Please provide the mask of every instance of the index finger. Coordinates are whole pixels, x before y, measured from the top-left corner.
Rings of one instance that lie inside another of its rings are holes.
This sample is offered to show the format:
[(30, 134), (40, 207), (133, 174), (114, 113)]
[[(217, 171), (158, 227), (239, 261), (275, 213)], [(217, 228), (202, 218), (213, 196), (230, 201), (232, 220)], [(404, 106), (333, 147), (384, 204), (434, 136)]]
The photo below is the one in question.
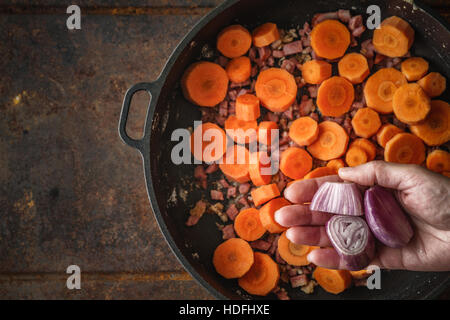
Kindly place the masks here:
[(342, 181), (337, 174), (336, 175), (328, 176), (297, 181), (293, 183), (285, 189), (284, 193), (284, 197), (291, 202), (297, 204), (302, 204), (307, 202), (311, 202), (314, 195), (320, 186), (321, 185), (326, 182), (338, 182)]

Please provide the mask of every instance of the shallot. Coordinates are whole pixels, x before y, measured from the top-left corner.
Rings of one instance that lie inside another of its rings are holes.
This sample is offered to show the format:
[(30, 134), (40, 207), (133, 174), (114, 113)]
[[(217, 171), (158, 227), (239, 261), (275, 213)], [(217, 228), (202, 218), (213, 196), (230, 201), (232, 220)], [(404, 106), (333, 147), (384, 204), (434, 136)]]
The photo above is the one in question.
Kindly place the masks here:
[(310, 209), (314, 211), (319, 211), (352, 216), (360, 216), (364, 215), (363, 202), (362, 195), (357, 185), (353, 183), (345, 182), (326, 182), (321, 185), (315, 194), (311, 202)]

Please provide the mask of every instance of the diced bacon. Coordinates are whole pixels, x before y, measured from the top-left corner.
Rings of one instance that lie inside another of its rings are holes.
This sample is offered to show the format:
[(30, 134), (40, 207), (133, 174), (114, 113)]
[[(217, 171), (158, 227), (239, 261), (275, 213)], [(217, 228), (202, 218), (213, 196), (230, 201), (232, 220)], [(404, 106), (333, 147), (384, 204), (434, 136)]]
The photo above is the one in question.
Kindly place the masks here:
[(289, 280), (291, 284), (292, 288), (295, 288), (306, 285), (309, 281), (307, 275), (303, 274), (299, 275), (298, 275), (290, 277)]
[(192, 216), (196, 216), (201, 217), (204, 213), (206, 209), (206, 202), (202, 200), (198, 200), (196, 204), (193, 209), (190, 210), (190, 215)]
[(300, 40), (298, 40), (284, 45), (283, 47), (283, 51), (284, 55), (291, 55), (299, 53), (303, 50), (302, 41)]
[(314, 15), (312, 19), (312, 25), (313, 27), (317, 24), (325, 20), (334, 19), (338, 19), (338, 12), (336, 11), (337, 12), (333, 12), (319, 13)]
[(228, 101), (225, 100), (223, 101), (219, 104), (219, 115), (226, 117), (228, 114)]
[(221, 179), (220, 181), (219, 179), (219, 183), (223, 186), (221, 187), (227, 188), (231, 187), (230, 186), (226, 180), (225, 179)]
[(250, 206), (246, 197), (244, 196), (245, 197), (241, 197), (238, 201), (238, 203), (242, 204), (245, 207), (250, 207)]
[(234, 203), (230, 205), (226, 211), (226, 213), (229, 218), (229, 219), (233, 221), (239, 213), (239, 211)]
[(374, 64), (380, 64), (386, 57), (387, 56), (377, 53), (376, 53), (374, 61)]
[(364, 104), (363, 103), (359, 101), (355, 101), (351, 106), (351, 109), (359, 109), (364, 107)]
[(193, 226), (197, 224), (201, 217), (197, 216), (194, 216), (190, 215), (185, 224), (187, 226)]
[(268, 252), (270, 255), (274, 255), (277, 250), (278, 244), (279, 235), (274, 236), (273, 234), (270, 235), (272, 236), (269, 240), (269, 237), (267, 241), (271, 242), (271, 246)]
[(352, 31), (352, 35), (355, 37), (360, 37), (366, 29), (367, 28), (363, 25), (362, 25), (358, 27)]
[(370, 58), (374, 57), (374, 45), (373, 47), (372, 39), (367, 39), (361, 43), (361, 48), (360, 52), (367, 58)]
[(279, 300), (290, 300), (290, 298), (287, 293), (283, 288), (282, 290), (280, 290), (276, 292), (275, 293)]
[(290, 139), (286, 131), (284, 132), (283, 133), (281, 139), (279, 141), (279, 145), (281, 146), (285, 145), (289, 143)]
[(237, 97), (238, 97), (245, 94), (250, 92), (250, 90), (243, 88), (238, 92)]
[(284, 69), (290, 73), (293, 73), (296, 67), (296, 63), (288, 59), (284, 59), (286, 60), (283, 60), (280, 67), (283, 69)]
[(344, 121), (343, 123), (343, 127), (346, 131), (349, 135), (352, 130), (351, 118), (347, 116)]
[(355, 47), (359, 44), (358, 43), (355, 37), (351, 34), (351, 38), (350, 47)]
[(200, 180), (199, 183), (202, 188), (206, 190), (207, 188), (207, 181), (205, 178), (204, 180)]
[(212, 163), (212, 164), (208, 166), (206, 170), (205, 169), (206, 174), (210, 174), (216, 172), (219, 168), (218, 164), (216, 163)]
[(319, 117), (318, 114), (313, 112), (312, 114), (311, 112), (309, 116), (316, 121), (319, 121)]
[(230, 101), (229, 103), (228, 112), (229, 116), (231, 114), (235, 114), (235, 101)]
[(216, 200), (224, 200), (224, 197), (222, 192), (217, 190), (211, 190), (210, 194), (211, 198), (211, 199)]
[(251, 61), (255, 61), (256, 59), (257, 54), (257, 50), (256, 47), (251, 47), (249, 50), (248, 55)]
[(271, 112), (267, 112), (265, 116), (265, 120), (269, 121), (278, 122), (279, 120), (279, 116)]
[(363, 25), (363, 20), (361, 15), (357, 15), (352, 17), (351, 18), (348, 23), (348, 28), (352, 31), (359, 27)]
[(233, 101), (235, 101), (237, 97), (237, 90), (229, 90), (228, 93), (228, 98)]
[(233, 224), (228, 224), (222, 228), (222, 232), (223, 234), (222, 236), (223, 240), (231, 239), (236, 237), (234, 229)]
[(218, 58), (218, 59), (217, 63), (224, 68), (225, 68), (229, 61), (229, 59), (221, 55)]
[(276, 58), (281, 58), (285, 56), (284, 52), (282, 51), (284, 50), (273, 50), (272, 53), (273, 57)]
[(207, 176), (204, 168), (203, 165), (198, 165), (200, 166), (196, 166), (194, 170), (194, 178), (198, 180), (202, 180), (207, 179)]
[(309, 94), (309, 95), (311, 98), (315, 98), (317, 97), (318, 87), (317, 85), (311, 85), (307, 87)]
[(255, 77), (258, 73), (258, 68), (255, 64), (253, 67), (252, 65), (251, 73), (251, 77)]
[(250, 80), (245, 80), (247, 81), (237, 83), (235, 82), (230, 82), (229, 87), (230, 89), (243, 87), (245, 86), (249, 86), (251, 84)]
[(243, 183), (239, 185), (239, 189), (238, 189), (240, 194), (245, 194), (249, 192), (251, 185), (248, 183)]
[(302, 36), (301, 39), (303, 47), (306, 47), (304, 48), (308, 50), (306, 52), (303, 48), (302, 53), (307, 53), (311, 52), (312, 49), (310, 47), (311, 43), (309, 42), (311, 41), (309, 36)]
[(273, 67), (275, 63), (275, 60), (273, 56), (270, 56), (267, 60), (267, 65), (271, 67)]
[(351, 15), (349, 10), (339, 9), (337, 13), (338, 17), (339, 20), (345, 23), (348, 23), (350, 21), (351, 17)]
[(312, 112), (314, 110), (314, 106), (312, 98), (307, 100), (302, 100), (299, 106), (299, 111), (301, 116), (305, 116)]
[(267, 251), (271, 247), (271, 243), (268, 242), (263, 240), (255, 240), (257, 241), (250, 242), (250, 246), (255, 249), (263, 251)]
[(229, 187), (227, 190), (227, 198), (236, 197), (237, 192), (237, 188), (233, 186), (234, 187)]
[(305, 86), (306, 84), (305, 80), (301, 77), (296, 77), (295, 80), (297, 84), (298, 88), (301, 88)]
[(275, 255), (275, 259), (277, 263), (282, 264), (286, 264), (286, 261), (283, 259), (282, 258), (279, 253), (278, 249), (277, 248)]
[(282, 115), (286, 117), (287, 119), (292, 120), (293, 120), (293, 110), (292, 105), (291, 107), (287, 109), (287, 110), (282, 113)]
[(270, 46), (266, 46), (264, 47), (259, 47), (257, 48), (259, 57), (258, 58), (259, 61), (263, 62), (267, 60), (270, 56), (272, 52)]

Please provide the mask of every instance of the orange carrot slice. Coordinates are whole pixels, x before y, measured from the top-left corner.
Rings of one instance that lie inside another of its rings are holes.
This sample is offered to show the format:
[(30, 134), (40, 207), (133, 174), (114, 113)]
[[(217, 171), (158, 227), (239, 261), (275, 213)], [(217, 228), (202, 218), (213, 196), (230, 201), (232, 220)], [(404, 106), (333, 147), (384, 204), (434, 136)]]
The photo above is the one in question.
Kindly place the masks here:
[(254, 241), (262, 237), (266, 231), (262, 224), (261, 225), (259, 214), (259, 210), (253, 208), (249, 208), (241, 211), (237, 216), (234, 222), (234, 228), (238, 236), (243, 239), (247, 241)]
[(345, 167), (345, 164), (343, 160), (341, 159), (332, 159), (334, 160), (330, 160), (327, 164), (327, 168), (328, 167), (334, 170), (335, 174), (337, 173), (339, 169)]
[(349, 139), (347, 132), (338, 124), (334, 122), (330, 121), (324, 121), (319, 124), (319, 136), (317, 140), (312, 144), (308, 146), (308, 150), (311, 155), (315, 158), (326, 161), (338, 158), (342, 156), (346, 151)]
[(429, 112), (431, 108), (430, 103), (430, 98), (426, 94), (422, 88), (416, 83), (409, 83), (401, 86), (397, 89), (393, 97), (393, 108), (395, 116), (401, 121), (408, 124), (416, 124), (420, 122), (425, 119)]
[(431, 110), (426, 118), (422, 123), (415, 125), (410, 126), (410, 131), (423, 140), (427, 145), (431, 146), (435, 146), (443, 144), (450, 140), (450, 105), (446, 102), (439, 100), (431, 100)]
[(315, 141), (318, 137), (319, 133), (319, 129), (317, 121), (316, 121), (310, 117), (301, 117), (293, 121), (289, 129), (289, 137), (297, 144), (301, 146), (305, 146), (309, 145)]
[(236, 98), (236, 103), (235, 108), (236, 116), (239, 120), (246, 121), (253, 121), (257, 119), (260, 115), (260, 100), (255, 95), (249, 94), (244, 94)]
[(270, 170), (271, 163), (270, 162), (270, 157), (264, 152), (259, 152), (251, 154), (249, 168), (249, 172), (252, 183), (256, 186), (261, 186), (270, 183), (273, 175), (266, 172)]
[(222, 243), (215, 249), (213, 257), (213, 264), (217, 272), (226, 279), (239, 278), (249, 271), (254, 262), (254, 254), (251, 247), (245, 240), (238, 238), (231, 238)]
[(414, 29), (404, 20), (396, 16), (392, 16), (382, 21), (380, 28), (374, 30), (372, 41), (376, 51), (379, 53), (389, 57), (399, 57), (404, 56), (408, 52), (414, 40)]
[(266, 23), (264, 24), (259, 26), (253, 30), (252, 34), (253, 42), (254, 46), (258, 47), (262, 47), (270, 45), (272, 43), (280, 38), (280, 36), (278, 30), (277, 25), (273, 23)]
[(307, 255), (317, 247), (305, 245), (297, 244), (292, 243), (286, 236), (286, 232), (283, 232), (281, 236), (279, 237), (278, 242), (278, 251), (282, 259), (286, 261), (289, 265), (298, 266), (305, 266), (310, 263), (307, 259)]
[(294, 147), (290, 147), (281, 153), (280, 169), (283, 174), (292, 179), (299, 179), (304, 177), (304, 175), (310, 171), (312, 167), (312, 157), (304, 150), (300, 148)]
[(268, 185), (264, 185), (257, 188), (251, 191), (251, 195), (255, 206), (259, 206), (269, 201), (270, 200), (280, 196), (280, 192), (276, 184), (270, 184)]
[(241, 25), (231, 25), (222, 30), (218, 35), (216, 44), (218, 51), (222, 53), (226, 57), (230, 58), (234, 58), (239, 57), (243, 55), (251, 48), (252, 38), (249, 31)]
[(262, 121), (259, 123), (258, 130), (258, 142), (270, 146), (272, 142), (272, 136), (275, 140), (279, 138), (279, 128), (277, 123), (273, 121)]
[(316, 267), (313, 273), (313, 277), (322, 288), (326, 291), (333, 294), (338, 294), (342, 292), (350, 286), (352, 281), (352, 277), (349, 271), (345, 270), (338, 270), (328, 269), (320, 267)]
[(249, 58), (245, 56), (235, 58), (229, 61), (225, 69), (230, 80), (234, 82), (239, 83), (244, 82), (250, 78), (251, 74), (251, 62)]
[(355, 114), (351, 122), (354, 131), (356, 135), (365, 138), (369, 138), (377, 133), (377, 132), (381, 126), (381, 121), (379, 116), (377, 112), (370, 108), (360, 108)]
[(297, 93), (297, 85), (292, 74), (283, 69), (277, 68), (269, 68), (259, 73), (255, 86), (256, 95), (260, 100), (263, 106), (274, 112), (282, 112), (287, 110), (295, 101)]
[(320, 57), (328, 59), (334, 59), (342, 57), (345, 53), (350, 43), (350, 33), (346, 26), (336, 20), (326, 20), (317, 24), (310, 33), (311, 41), (311, 45), (315, 53)]
[(229, 80), (226, 72), (220, 65), (210, 62), (201, 61), (190, 65), (184, 73), (182, 79), (182, 90), (185, 98), (194, 104), (204, 107), (213, 107), (222, 101), (223, 101), (227, 93)]
[(352, 84), (356, 84), (361, 83), (366, 79), (370, 72), (367, 60), (365, 56), (359, 53), (347, 53), (338, 63), (338, 67), (339, 75), (349, 80)]
[(325, 61), (321, 60), (311, 60), (304, 63), (303, 64), (301, 69), (303, 78), (306, 83), (313, 84), (320, 84), (325, 80), (331, 77), (332, 72), (332, 68), (331, 64)]
[(208, 163), (216, 161), (221, 159), (227, 148), (227, 138), (225, 132), (220, 127), (215, 124), (207, 122), (196, 127), (194, 131), (191, 135), (190, 142), (190, 148), (192, 153), (197, 160), (203, 161)]
[(440, 73), (436, 72), (432, 72), (427, 75), (416, 82), (423, 88), (423, 89), (427, 94), (430, 98), (436, 97), (440, 95), (445, 91), (446, 87), (446, 78), (441, 75)]
[(275, 221), (274, 216), (275, 212), (279, 209), (290, 204), (291, 203), (284, 198), (280, 197), (271, 200), (263, 206), (260, 210), (260, 218), (261, 222), (265, 229), (271, 233), (280, 233), (286, 230), (286, 228), (280, 225)]
[(384, 155), (385, 161), (392, 162), (402, 163), (417, 164), (421, 164), (425, 159), (425, 147), (422, 141), (416, 136), (412, 134), (406, 133), (399, 133), (387, 142), (385, 149)]
[(303, 179), (309, 179), (332, 175), (336, 174), (335, 170), (329, 167), (318, 167), (306, 174)]
[(338, 76), (334, 76), (322, 82), (318, 90), (317, 105), (323, 116), (339, 117), (350, 110), (350, 106), (351, 106), (354, 100), (354, 89), (352, 84), (346, 79)]
[(351, 276), (355, 279), (363, 279), (367, 277), (369, 273), (368, 270), (360, 270), (356, 271), (350, 271)]
[(368, 162), (368, 158), (366, 152), (361, 148), (357, 146), (352, 146), (354, 147), (349, 147), (345, 157), (345, 160), (348, 166), (351, 167), (357, 166), (365, 163)]
[(350, 147), (355, 146), (359, 147), (364, 150), (367, 155), (367, 161), (371, 161), (375, 159), (376, 155), (376, 145), (369, 140), (364, 138), (358, 138), (353, 141), (350, 145)]
[(429, 66), (428, 62), (424, 59), (420, 57), (412, 57), (405, 60), (401, 63), (401, 71), (405, 76), (408, 81), (416, 81), (422, 78), (428, 71)]
[(236, 142), (240, 144), (249, 143), (254, 142), (257, 138), (257, 130), (258, 126), (257, 121), (253, 120), (254, 121), (246, 121), (240, 120), (234, 115), (230, 115), (225, 122), (224, 126), (227, 134), (229, 136)]
[(377, 133), (377, 140), (378, 144), (384, 148), (385, 148), (386, 143), (393, 137), (397, 134), (403, 132), (403, 130), (392, 124), (387, 123), (389, 124), (384, 124), (379, 130)]
[(426, 159), (426, 165), (428, 169), (439, 173), (446, 171), (450, 171), (450, 153), (446, 152), (447, 151), (436, 149), (438, 150), (434, 150), (430, 153), (428, 155)]
[(238, 281), (239, 286), (247, 292), (254, 295), (265, 296), (275, 289), (277, 286), (279, 281), (280, 275), (278, 264), (274, 262), (270, 256), (266, 254), (258, 252), (254, 252), (254, 263), (248, 272), (241, 278)]
[(250, 180), (249, 169), (249, 153), (246, 147), (239, 145), (235, 145), (228, 147), (227, 151), (221, 163), (219, 163), (219, 168), (228, 179), (242, 183), (246, 182)]

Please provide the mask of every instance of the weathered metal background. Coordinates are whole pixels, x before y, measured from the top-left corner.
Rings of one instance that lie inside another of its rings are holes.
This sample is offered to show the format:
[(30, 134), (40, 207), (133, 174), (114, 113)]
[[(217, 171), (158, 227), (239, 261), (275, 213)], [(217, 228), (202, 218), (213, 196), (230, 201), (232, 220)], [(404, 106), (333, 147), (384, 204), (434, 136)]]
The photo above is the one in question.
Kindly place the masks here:
[[(191, 27), (220, 0), (166, 0), (143, 1), (134, 0), (76, 1), (82, 9), (82, 30), (67, 31), (65, 10), (72, 1), (40, 0), (30, 6), (27, 0), (9, 0), (0, 4), (0, 196), (0, 298), (5, 299), (211, 299), (210, 295), (189, 277), (170, 251), (158, 229), (147, 200), (140, 155), (120, 141), (116, 130), (123, 96), (128, 86), (141, 81), (150, 81), (156, 78), (172, 50)], [(133, 136), (140, 136), (147, 97), (142, 95), (133, 101), (129, 130)], [(66, 268), (73, 263), (82, 269), (82, 290), (66, 289)], [(448, 1), (429, 1), (449, 20), (450, 15)]]

